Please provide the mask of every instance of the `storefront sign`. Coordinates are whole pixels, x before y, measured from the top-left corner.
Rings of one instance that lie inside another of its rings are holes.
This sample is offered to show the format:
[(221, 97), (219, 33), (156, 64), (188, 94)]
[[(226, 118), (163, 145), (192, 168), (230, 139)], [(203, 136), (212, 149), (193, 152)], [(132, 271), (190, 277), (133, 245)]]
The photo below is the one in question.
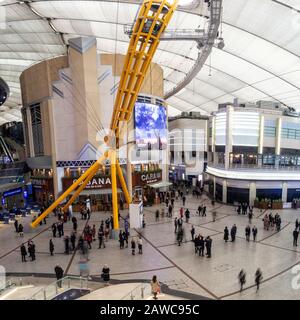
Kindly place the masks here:
[(162, 181), (162, 171), (156, 171), (154, 172), (134, 172), (133, 175), (133, 185), (138, 186), (143, 186), (161, 181)]
[(3, 195), (4, 198), (18, 194), (22, 193), (22, 189), (21, 187), (16, 189), (15, 189), (4, 192)]
[[(111, 188), (111, 178), (107, 176), (103, 177), (95, 177), (86, 185), (85, 190), (96, 189), (106, 189)], [(62, 178), (63, 188), (65, 190), (67, 190), (71, 185), (77, 181), (77, 179), (69, 178)]]

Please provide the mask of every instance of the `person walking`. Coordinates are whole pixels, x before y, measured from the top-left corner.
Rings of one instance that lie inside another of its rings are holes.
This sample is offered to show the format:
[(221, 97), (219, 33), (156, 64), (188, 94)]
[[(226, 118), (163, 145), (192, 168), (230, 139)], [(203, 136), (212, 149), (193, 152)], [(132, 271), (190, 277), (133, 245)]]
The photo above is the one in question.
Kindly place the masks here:
[(253, 240), (255, 242), (256, 242), (257, 234), (258, 230), (256, 226), (253, 226), (252, 230)]
[(160, 292), (160, 284), (158, 280), (157, 281), (157, 277), (158, 276), (154, 275), (151, 281), (151, 290), (153, 295), (153, 299), (157, 300), (158, 299), (157, 296)]
[(178, 232), (177, 231), (178, 225), (178, 221), (177, 217), (175, 217), (174, 224), (174, 229), (175, 227), (174, 233)]
[(20, 248), (21, 252), (22, 262), (27, 262), (26, 258), (27, 254), (27, 251), (25, 246), (24, 243), (23, 243)]
[(65, 248), (65, 252), (64, 253), (68, 255), (69, 253), (69, 236), (65, 236), (64, 238)]
[(253, 214), (254, 213), (250, 210), (248, 214), (249, 225), (250, 224), (252, 223)]
[(119, 235), (119, 236), (120, 249), (123, 249), (124, 247), (124, 240), (122, 230), (120, 230)]
[(224, 240), (227, 244), (227, 242), (229, 238), (229, 231), (227, 225), (224, 230)]
[(135, 238), (132, 238), (131, 243), (132, 256), (133, 255), (135, 255), (136, 243), (134, 239)]
[(62, 288), (62, 282), (61, 278), (62, 280), (64, 273), (64, 271), (60, 265), (56, 265), (54, 270), (55, 272), (56, 277), (57, 281), (57, 284), (59, 288)]
[(51, 229), (52, 229), (52, 233), (54, 238), (56, 237), (57, 230), (57, 226), (56, 223), (53, 223)]
[(235, 241), (237, 230), (236, 224), (234, 224), (231, 229), (231, 233), (230, 231), (231, 235), (231, 242), (235, 242)]
[(16, 234), (17, 232), (18, 234), (18, 220), (15, 219), (14, 224)]
[(52, 239), (50, 239), (49, 242), (49, 247), (50, 255), (53, 256), (54, 249), (54, 245)]
[(257, 290), (255, 291), (258, 291), (260, 286), (260, 284), (263, 278), (262, 273), (260, 269), (261, 268), (258, 268), (255, 273), (255, 282)]
[(206, 218), (206, 206), (204, 206), (202, 210), (202, 217), (204, 217), (205, 216)]
[(18, 233), (20, 237), (23, 237), (24, 236), (23, 229), (24, 229), (22, 224), (19, 224), (18, 227)]
[(144, 253), (142, 251), (143, 242), (141, 236), (139, 236), (138, 243), (138, 253), (140, 254)]
[(72, 246), (71, 250), (74, 251), (76, 246), (76, 233), (74, 230), (71, 235), (70, 240)]
[(102, 270), (101, 278), (102, 278), (106, 285), (109, 285), (110, 277), (110, 269), (107, 264), (105, 264)]
[(183, 203), (183, 207), (185, 207), (186, 199), (186, 197), (184, 195), (182, 199)]
[(186, 222), (187, 224), (189, 222), (190, 214), (190, 212), (188, 208), (187, 208), (185, 212)]
[(199, 239), (199, 256), (203, 256), (202, 257), (204, 256), (204, 252), (205, 242), (203, 236), (200, 236)]
[(242, 269), (239, 273), (238, 277), (240, 285), (240, 293), (243, 289), (244, 284), (245, 286), (246, 280), (246, 274), (244, 270)]
[(123, 238), (126, 244), (126, 248), (128, 248), (128, 244), (129, 232), (127, 231), (123, 231)]
[(159, 220), (159, 210), (156, 210), (155, 215), (155, 221), (158, 222)]
[(198, 212), (200, 218), (201, 214), (203, 208), (202, 205), (199, 205), (198, 208), (197, 212)]
[(211, 258), (211, 253), (212, 243), (212, 239), (208, 236), (205, 241), (206, 251), (207, 258)]
[(214, 211), (212, 213), (213, 222), (215, 222), (216, 221), (217, 213), (214, 209)]
[(179, 228), (178, 229), (177, 236), (178, 246), (181, 246), (181, 244), (183, 240), (183, 228), (181, 227)]
[(94, 242), (96, 239), (95, 235), (96, 237), (96, 227), (94, 224), (91, 231), (92, 233), (92, 238)]
[(297, 243), (299, 232), (296, 228), (293, 232), (293, 246), (297, 246)]
[(250, 241), (250, 237), (251, 231), (249, 224), (245, 229), (246, 242), (247, 240), (249, 242)]
[(192, 224), (191, 233), (192, 241), (194, 241), (195, 233), (195, 229), (193, 225)]
[(98, 238), (99, 244), (98, 248), (99, 250), (102, 246), (103, 243), (103, 248), (105, 248), (104, 235), (104, 233), (102, 229), (100, 228), (98, 232)]

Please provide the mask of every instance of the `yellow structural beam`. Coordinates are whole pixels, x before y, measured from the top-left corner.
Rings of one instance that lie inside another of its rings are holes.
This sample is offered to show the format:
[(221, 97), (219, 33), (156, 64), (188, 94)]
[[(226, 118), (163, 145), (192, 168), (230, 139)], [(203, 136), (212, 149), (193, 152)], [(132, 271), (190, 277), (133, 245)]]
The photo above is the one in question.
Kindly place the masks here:
[(132, 201), (130, 194), (129, 194), (125, 179), (124, 178), (122, 170), (120, 165), (119, 162), (117, 162), (116, 167), (118, 176), (125, 199), (128, 204), (130, 204)]
[(177, 0), (170, 3), (165, 0), (160, 1), (146, 0), (142, 5), (134, 26), (125, 61), (115, 102), (111, 126), (112, 133), (114, 132), (118, 148), (119, 139), (122, 134), (122, 121), (126, 122), (131, 118), (133, 109), (135, 103), (142, 84), (158, 45), (161, 34), (164, 32), (177, 6)]
[(59, 198), (42, 213), (36, 220), (31, 223), (31, 226), (34, 228), (39, 225), (40, 222), (52, 212), (56, 207), (60, 205), (60, 203), (66, 199), (68, 195), (78, 187), (81, 182), (85, 180), (96, 167), (98, 168), (99, 164), (100, 163), (105, 159), (106, 159), (108, 155), (106, 152), (102, 157), (97, 160), (83, 175), (66, 190)]
[[(128, 192), (126, 184), (120, 165), (118, 164), (116, 151), (119, 147), (119, 142), (124, 133), (124, 124), (130, 120), (135, 103), (144, 79), (159, 43), (160, 36), (166, 28), (177, 6), (178, 0), (175, 0), (171, 3), (166, 0), (145, 0), (141, 6), (138, 16), (135, 22), (125, 61), (115, 102), (113, 112), (110, 128), (112, 132), (109, 137), (104, 138), (110, 149), (109, 156), (107, 152), (93, 165), (48, 208), (31, 225), (35, 227), (64, 200), (69, 196), (71, 192), (78, 188), (65, 207), (69, 204), (70, 205), (83, 189), (104, 159), (110, 158), (111, 164), (112, 199), (113, 209), (114, 229), (119, 229), (118, 216), (117, 177), (118, 175), (126, 201), (130, 204), (131, 198)], [(112, 141), (116, 142), (112, 146)]]
[(117, 180), (116, 161), (116, 153), (115, 151), (111, 151), (110, 155), (111, 167), (111, 177), (112, 193), (112, 197), (113, 217), (113, 222), (114, 228), (115, 230), (119, 229), (119, 222), (118, 213), (119, 213), (118, 209), (118, 205), (117, 186)]
[(64, 213), (75, 200), (95, 175), (100, 167), (100, 165), (97, 161), (98, 164), (98, 167), (95, 167), (95, 168), (89, 175), (76, 190), (72, 196), (63, 208)]

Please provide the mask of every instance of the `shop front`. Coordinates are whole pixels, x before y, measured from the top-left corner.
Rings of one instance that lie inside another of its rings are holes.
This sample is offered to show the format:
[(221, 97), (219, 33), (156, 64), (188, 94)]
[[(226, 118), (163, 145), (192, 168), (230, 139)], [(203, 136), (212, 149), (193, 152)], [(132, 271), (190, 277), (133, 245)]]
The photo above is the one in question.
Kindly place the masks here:
[[(95, 176), (87, 185), (75, 201), (73, 205), (73, 211), (79, 212), (83, 204), (90, 202), (91, 207), (91, 211), (111, 211), (112, 209), (111, 181), (111, 177), (107, 175), (103, 176)], [(76, 183), (77, 178), (68, 177), (64, 177), (62, 180), (63, 191), (66, 191), (75, 181)], [(120, 205), (120, 210), (127, 206), (124, 203), (124, 202), (122, 193), (118, 185), (118, 198)]]
[(51, 202), (53, 199), (54, 191), (53, 182), (53, 178), (39, 177), (32, 177), (31, 180), (32, 188), (33, 200), (42, 204)]
[(153, 205), (156, 201), (156, 192), (155, 188), (152, 188), (153, 183), (154, 184), (162, 181), (162, 170), (158, 169), (154, 170), (156, 171), (137, 172), (133, 172), (132, 175), (132, 184), (134, 187), (134, 197), (137, 199), (140, 193), (143, 197), (143, 199), (144, 205), (149, 206)]
[(22, 208), (24, 207), (26, 203), (27, 193), (23, 186), (15, 186), (12, 188), (10, 188), (5, 191), (1, 192), (1, 205), (8, 210), (10, 210), (14, 208)]

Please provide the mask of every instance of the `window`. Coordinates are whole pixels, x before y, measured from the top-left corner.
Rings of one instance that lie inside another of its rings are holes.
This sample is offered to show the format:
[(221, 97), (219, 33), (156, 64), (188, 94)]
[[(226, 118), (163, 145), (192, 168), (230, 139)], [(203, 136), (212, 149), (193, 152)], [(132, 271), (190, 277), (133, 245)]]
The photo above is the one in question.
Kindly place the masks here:
[(276, 127), (265, 126), (264, 129), (264, 136), (267, 137), (276, 137)]
[(30, 156), (30, 152), (29, 147), (30, 149), (29, 142), (28, 126), (27, 115), (26, 109), (25, 106), (22, 110), (22, 115), (23, 121), (25, 144), (26, 150), (26, 154), (29, 158)]
[(43, 137), (42, 124), (40, 103), (39, 105), (39, 103), (30, 106), (31, 119), (32, 125), (33, 138), (34, 152), (35, 156), (44, 156)]

